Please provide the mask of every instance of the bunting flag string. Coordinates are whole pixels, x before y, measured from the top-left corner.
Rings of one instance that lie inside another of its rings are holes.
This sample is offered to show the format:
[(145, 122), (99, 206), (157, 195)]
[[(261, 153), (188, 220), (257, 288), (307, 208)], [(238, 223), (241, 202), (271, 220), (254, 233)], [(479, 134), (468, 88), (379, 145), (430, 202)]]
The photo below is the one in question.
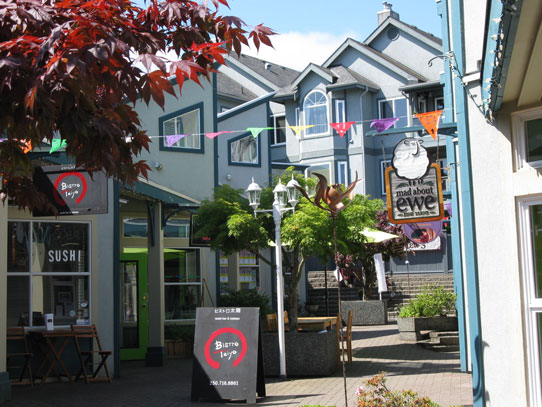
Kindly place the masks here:
[(295, 132), (296, 136), (300, 136), (300, 132), (307, 129), (316, 126), (314, 125), (304, 125), (300, 126), (287, 126), (290, 128)]
[(57, 139), (53, 139), (51, 145), (51, 147), (49, 153), (50, 154), (60, 149), (61, 148), (66, 146), (66, 140)]
[(396, 118), (392, 118), (376, 119), (372, 120), (370, 126), (368, 127), (374, 127), (378, 133), (380, 133), (388, 129), (394, 125), (394, 124), (401, 118), (397, 117)]
[(343, 137), (345, 133), (349, 130), (352, 125), (356, 123), (355, 121), (348, 121), (350, 122), (330, 123), (330, 126), (336, 130), (339, 133), (340, 137)]
[(218, 131), (220, 132), (216, 132), (204, 133), (206, 137), (210, 139), (214, 139), (216, 137), (221, 134), (228, 133), (232, 133), (232, 131)]
[(416, 114), (415, 115), (420, 121), (429, 134), (436, 140), (438, 131), (439, 120), (443, 110), (436, 111)]
[[(379, 134), (393, 126), (398, 121), (403, 118), (407, 118), (412, 116), (400, 116), (400, 117), (377, 119), (372, 119), (360, 121), (350, 121), (346, 122), (328, 123), (332, 128), (336, 130), (341, 138), (353, 125), (370, 122), (369, 127), (374, 128)], [(263, 130), (274, 130), (274, 127), (249, 127), (242, 130), (234, 130), (213, 132), (197, 133), (191, 133), (176, 135), (154, 136), (149, 136), (150, 139), (165, 137), (167, 146), (170, 147), (185, 136), (192, 136), (205, 135), (208, 139), (213, 139), (222, 134), (229, 133), (246, 132), (250, 132), (253, 137), (257, 138)], [(443, 112), (449, 110), (454, 110), (450, 108), (430, 112), (415, 114), (414, 115), (421, 123), (427, 132), (436, 140), (438, 132), (440, 118)], [(66, 141), (59, 138), (51, 141), (50, 154), (66, 146)], [(293, 130), (296, 136), (300, 136), (301, 131), (314, 127), (314, 125), (289, 126), (284, 127), (278, 127), (275, 129), (284, 129), (289, 128)], [(20, 140), (21, 148), (25, 154), (32, 150), (32, 146), (30, 141)], [(126, 143), (131, 142), (131, 137), (126, 137)], [(7, 138), (1, 138), (0, 143), (7, 140)]]
[(184, 137), (188, 135), (186, 134), (183, 134), (179, 135), (167, 135), (166, 138), (166, 143), (168, 147), (170, 147), (178, 141)]
[(264, 130), (272, 130), (275, 128), (273, 127), (250, 127), (245, 130), (251, 132), (252, 136), (255, 138), (257, 138), (260, 133)]

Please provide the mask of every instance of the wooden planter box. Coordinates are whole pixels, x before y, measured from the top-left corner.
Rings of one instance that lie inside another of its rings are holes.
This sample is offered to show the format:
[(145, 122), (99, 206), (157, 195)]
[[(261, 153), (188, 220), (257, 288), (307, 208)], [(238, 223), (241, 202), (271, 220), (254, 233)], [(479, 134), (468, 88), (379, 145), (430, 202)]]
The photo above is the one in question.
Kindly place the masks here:
[(458, 322), (457, 317), (441, 316), (435, 317), (418, 317), (396, 318), (401, 340), (414, 342), (422, 339), (421, 331), (456, 331), (458, 328)]
[[(318, 332), (285, 332), (286, 370), (287, 377), (320, 376), (327, 376), (333, 373), (338, 367), (338, 345), (336, 329), (322, 333)], [(264, 363), (264, 373), (266, 377), (276, 377), (280, 375), (278, 335), (276, 332), (264, 332), (262, 335), (263, 359)]]
[(188, 342), (181, 340), (174, 340), (168, 339), (170, 340), (165, 340), (165, 345), (168, 356), (168, 358), (187, 358), (192, 357), (193, 353), (193, 342)]

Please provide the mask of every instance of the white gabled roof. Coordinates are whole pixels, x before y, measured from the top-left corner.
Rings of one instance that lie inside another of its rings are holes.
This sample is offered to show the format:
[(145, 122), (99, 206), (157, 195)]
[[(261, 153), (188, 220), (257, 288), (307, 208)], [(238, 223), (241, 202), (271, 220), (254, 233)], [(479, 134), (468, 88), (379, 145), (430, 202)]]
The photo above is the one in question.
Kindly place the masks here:
[(442, 40), (414, 26), (405, 23), (399, 20), (392, 17), (388, 17), (387, 19), (374, 30), (364, 42), (364, 44), (370, 45), (388, 26), (392, 25), (418, 39), (427, 45), (431, 47), (436, 51), (440, 53), (442, 52)]
[(350, 38), (347, 38), (339, 47), (322, 65), (324, 68), (328, 68), (346, 49), (350, 47), (367, 56), (376, 62), (395, 73), (406, 78), (415, 78), (421, 81), (427, 81), (427, 78), (425, 78), (413, 70), (396, 61), (390, 57), (379, 52), (364, 44)]
[(306, 77), (311, 73), (314, 73), (320, 76), (324, 79), (331, 83), (332, 83), (336, 75), (325, 67), (319, 66), (315, 64), (310, 63), (292, 83), (290, 87), (294, 88)]

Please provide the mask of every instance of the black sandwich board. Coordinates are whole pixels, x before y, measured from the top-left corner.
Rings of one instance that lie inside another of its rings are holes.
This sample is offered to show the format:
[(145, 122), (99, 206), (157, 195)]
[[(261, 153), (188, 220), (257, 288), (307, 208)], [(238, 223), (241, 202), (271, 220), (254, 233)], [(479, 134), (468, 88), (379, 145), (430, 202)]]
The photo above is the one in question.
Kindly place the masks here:
[(261, 397), (265, 397), (265, 385), (263, 367), (263, 360), (259, 322), (259, 309), (255, 307), (223, 307), (217, 308), (201, 307), (196, 309), (196, 319), (191, 397), (193, 402), (200, 399), (213, 400), (245, 400), (250, 404), (256, 404), (256, 394)]

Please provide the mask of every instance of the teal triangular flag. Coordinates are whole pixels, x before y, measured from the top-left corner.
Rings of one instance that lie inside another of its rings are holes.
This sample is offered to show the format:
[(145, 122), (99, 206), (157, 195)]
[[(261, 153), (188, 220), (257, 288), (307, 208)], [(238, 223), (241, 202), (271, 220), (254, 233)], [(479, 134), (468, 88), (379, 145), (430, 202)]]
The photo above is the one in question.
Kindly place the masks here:
[(251, 133), (254, 138), (257, 138), (260, 133), (264, 130), (271, 130), (274, 128), (272, 127), (261, 127), (263, 128), (255, 127), (250, 127), (245, 130), (252, 132)]
[(57, 139), (53, 139), (52, 142), (50, 150), (50, 154), (60, 149), (61, 148), (66, 146), (66, 140)]

